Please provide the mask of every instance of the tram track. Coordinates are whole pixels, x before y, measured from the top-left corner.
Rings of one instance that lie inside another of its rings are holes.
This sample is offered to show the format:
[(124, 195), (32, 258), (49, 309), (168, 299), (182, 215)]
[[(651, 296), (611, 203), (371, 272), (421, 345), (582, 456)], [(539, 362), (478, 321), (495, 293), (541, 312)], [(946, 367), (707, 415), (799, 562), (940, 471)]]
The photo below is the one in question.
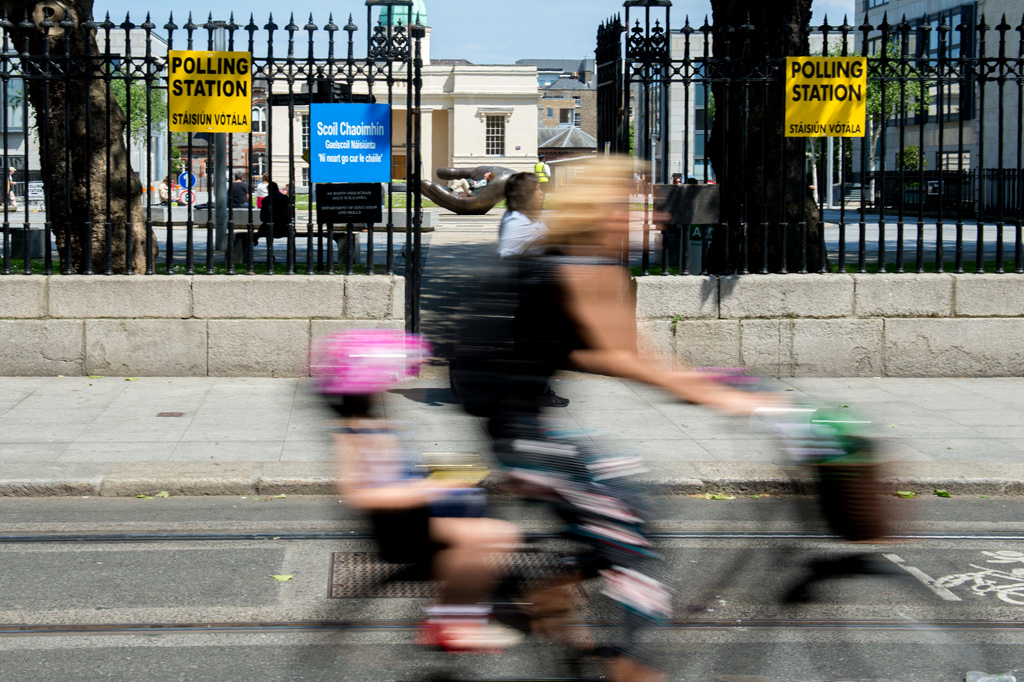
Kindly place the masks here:
[[(114, 635), (182, 633), (360, 631), (413, 631), (420, 623), (414, 620), (352, 620), (348, 621), (265, 621), (157, 623), (0, 624), (0, 637), (44, 635)], [(1018, 631), (1024, 630), (1024, 621), (943, 619), (918, 620), (896, 619), (851, 619), (819, 620), (781, 619), (691, 619), (668, 621), (660, 627), (671, 630), (734, 631), (759, 629), (822, 630), (866, 630), (921, 631), (925, 630)], [(620, 623), (614, 620), (577, 621), (571, 626), (587, 629), (618, 628)]]
[[(0, 544), (21, 544), (44, 543), (66, 544), (83, 543), (107, 544), (130, 543), (262, 541), (365, 541), (374, 539), (373, 533), (360, 531), (285, 532), (267, 531), (247, 532), (157, 532), (133, 533), (0, 533)], [(720, 540), (727, 539), (750, 540), (832, 540), (840, 537), (832, 533), (811, 531), (656, 531), (648, 534), (652, 540)], [(896, 533), (889, 536), (890, 541), (927, 541), (1024, 542), (1024, 533), (1014, 532), (977, 533), (951, 532), (921, 532), (917, 533)], [(527, 540), (557, 539), (563, 536), (557, 532), (534, 531), (523, 534)]]

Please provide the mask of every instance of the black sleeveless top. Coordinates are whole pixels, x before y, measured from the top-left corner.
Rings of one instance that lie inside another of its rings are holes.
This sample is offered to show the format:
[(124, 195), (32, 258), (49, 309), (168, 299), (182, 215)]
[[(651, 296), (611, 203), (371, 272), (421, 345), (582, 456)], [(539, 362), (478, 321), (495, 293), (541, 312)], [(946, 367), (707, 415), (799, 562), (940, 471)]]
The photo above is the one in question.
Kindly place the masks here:
[(569, 356), (573, 351), (587, 348), (580, 330), (568, 311), (567, 302), (568, 298), (564, 283), (559, 276), (558, 270), (561, 266), (584, 265), (620, 265), (617, 261), (591, 257), (551, 255), (525, 260), (522, 264), (519, 294), (520, 300), (515, 320), (516, 356), (536, 367), (539, 374), (549, 378), (556, 370), (567, 368)]

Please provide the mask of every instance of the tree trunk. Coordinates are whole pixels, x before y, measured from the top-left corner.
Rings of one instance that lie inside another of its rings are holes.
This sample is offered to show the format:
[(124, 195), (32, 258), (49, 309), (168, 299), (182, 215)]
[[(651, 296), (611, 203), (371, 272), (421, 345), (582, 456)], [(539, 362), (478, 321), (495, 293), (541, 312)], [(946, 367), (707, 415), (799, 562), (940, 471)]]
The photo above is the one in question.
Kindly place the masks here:
[[(0, 0), (0, 7), (14, 26), (8, 29), (16, 50), (31, 57), (21, 57), (21, 67), (27, 75), (51, 74), (50, 78), (28, 80), (25, 94), (34, 113), (40, 148), (40, 161), (48, 210), (47, 219), (52, 225), (60, 257), (61, 271), (74, 273), (105, 272), (107, 244), (106, 223), (110, 222), (112, 271), (118, 274), (145, 272), (146, 220), (142, 202), (142, 187), (137, 174), (131, 169), (124, 137), (125, 115), (115, 101), (108, 99), (103, 67), (93, 66), (91, 78), (82, 77), (90, 68), (83, 55), (99, 55), (94, 28), (83, 26), (92, 16), (92, 0), (67, 1), (43, 0), (36, 2)], [(64, 51), (73, 56), (69, 68), (73, 77), (64, 78)], [(92, 226), (90, 262), (88, 245), (90, 221)], [(153, 258), (155, 263), (158, 248), (153, 238)]]
[(765, 72), (770, 58), (774, 63), (788, 56), (806, 56), (809, 52), (807, 27), (811, 17), (811, 0), (779, 0), (770, 4), (759, 0), (712, 0), (714, 57), (723, 73), (707, 75), (729, 79), (713, 84), (716, 110), (708, 152), (722, 189), (723, 220), (730, 226), (728, 243), (720, 239), (712, 245), (711, 266), (719, 273), (817, 271), (826, 265), (821, 258), (821, 233), (819, 214), (806, 173), (806, 138), (784, 138), (785, 94), (780, 72), (766, 88), (756, 79)]

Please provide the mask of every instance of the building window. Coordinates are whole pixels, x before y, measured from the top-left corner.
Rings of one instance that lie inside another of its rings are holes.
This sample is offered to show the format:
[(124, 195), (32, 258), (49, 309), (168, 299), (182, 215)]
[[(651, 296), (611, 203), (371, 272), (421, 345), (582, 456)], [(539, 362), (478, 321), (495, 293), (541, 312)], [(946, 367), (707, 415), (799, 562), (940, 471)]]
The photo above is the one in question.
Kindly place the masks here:
[(301, 168), (301, 173), (302, 185), (305, 187), (309, 187), (310, 183), (310, 168), (308, 167)]
[(251, 173), (253, 177), (261, 178), (263, 174), (267, 172), (266, 167), (266, 157), (264, 152), (254, 152), (253, 155), (251, 165)]
[(574, 117), (574, 110), (570, 109), (559, 109), (559, 121), (560, 125), (573, 125)]
[(265, 107), (257, 106), (252, 109), (252, 133), (267, 133), (266, 111)]
[[(916, 55), (936, 60), (942, 57), (951, 61), (964, 57), (973, 58), (977, 52), (973, 30), (976, 23), (976, 5), (961, 5), (960, 7), (925, 17), (920, 21), (921, 32), (918, 36)], [(975, 117), (975, 75), (969, 70), (960, 82), (948, 84), (943, 94), (943, 115), (947, 120), (954, 121), (958, 118), (962, 120), (969, 120)], [(933, 105), (929, 107), (928, 116), (938, 115), (937, 106), (938, 87), (933, 81), (929, 86), (929, 93)], [(946, 33), (944, 49), (940, 50), (939, 40), (940, 36), (939, 27), (944, 24), (952, 29)], [(969, 29), (963, 33), (957, 28), (963, 24)], [(931, 30), (923, 30), (926, 25)]]
[(943, 152), (938, 157), (939, 170), (946, 171), (951, 171), (970, 170), (971, 167), (970, 154), (969, 150), (962, 153), (954, 151), (952, 152)]
[(546, 114), (547, 118), (553, 118), (554, 116), (554, 109), (552, 108), (547, 108), (546, 110)]
[(301, 129), (301, 152), (310, 149), (310, 115), (308, 112), (300, 113)]
[(505, 156), (505, 137), (506, 117), (503, 115), (487, 115), (485, 120), (486, 124), (485, 151), (486, 155), (491, 156)]
[(702, 159), (698, 159), (694, 161), (692, 176), (700, 182), (705, 182), (709, 179), (708, 172), (708, 164), (706, 160)]
[(887, 4), (889, 0), (868, 0), (868, 7), (871, 8)]
[(13, 132), (21, 131), (24, 126), (24, 104), (25, 100), (24, 91), (24, 81), (16, 79), (11, 79), (8, 83), (6, 111), (0, 110), (0, 126), (6, 127)]

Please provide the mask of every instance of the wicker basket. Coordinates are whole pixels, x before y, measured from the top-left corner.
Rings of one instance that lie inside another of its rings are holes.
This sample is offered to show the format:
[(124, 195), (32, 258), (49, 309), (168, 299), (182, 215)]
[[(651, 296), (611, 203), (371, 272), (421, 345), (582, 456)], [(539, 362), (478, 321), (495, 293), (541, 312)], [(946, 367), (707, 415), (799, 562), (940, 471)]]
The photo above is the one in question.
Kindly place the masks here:
[(819, 487), (819, 497), (825, 517), (832, 530), (847, 540), (861, 542), (883, 540), (889, 535), (891, 517), (888, 511), (888, 499), (882, 495), (881, 477), (882, 465), (877, 462), (852, 463), (832, 462), (811, 465), (817, 475)]

